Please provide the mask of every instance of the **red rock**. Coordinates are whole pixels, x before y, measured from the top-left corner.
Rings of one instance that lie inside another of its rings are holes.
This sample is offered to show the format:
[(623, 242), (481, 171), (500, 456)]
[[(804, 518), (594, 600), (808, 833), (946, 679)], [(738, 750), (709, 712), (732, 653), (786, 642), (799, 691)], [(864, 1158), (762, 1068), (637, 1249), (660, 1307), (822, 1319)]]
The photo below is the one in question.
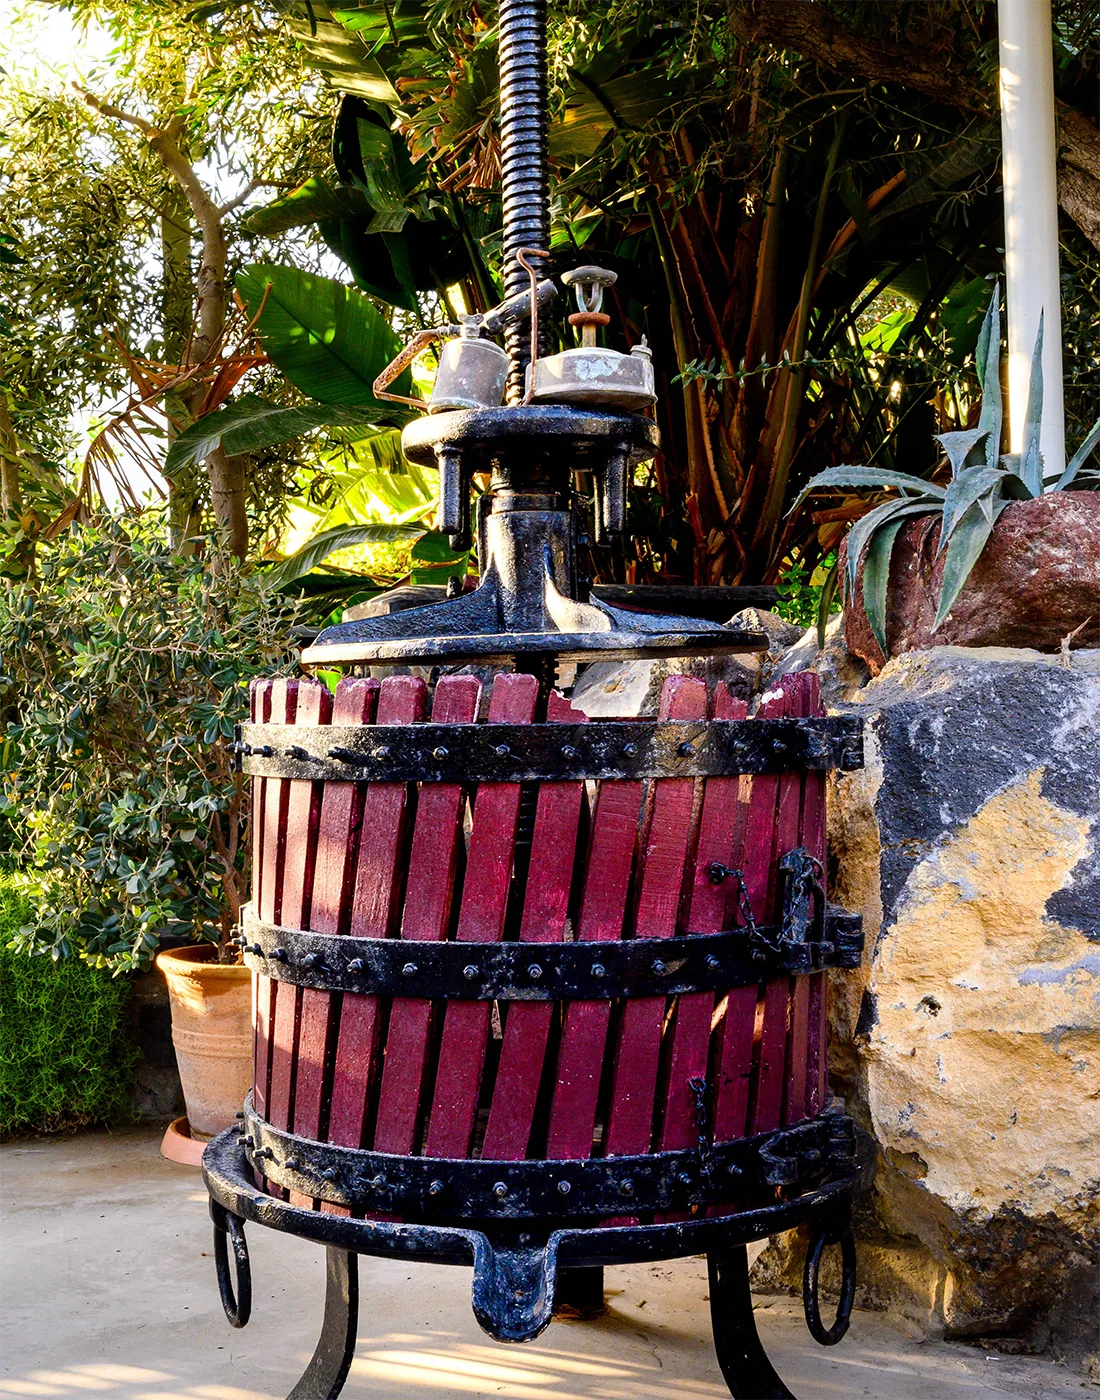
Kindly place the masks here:
[[(1066, 492), (1010, 504), (999, 517), (991, 537), (945, 621), (934, 634), (932, 628), (941, 588), (944, 556), (937, 555), (940, 527), (939, 514), (909, 520), (898, 534), (892, 556), (886, 615), (886, 638), (892, 654), (944, 645), (1032, 648), (1044, 652), (1058, 652), (1063, 638), (1081, 626), (1070, 645), (1075, 648), (1100, 646), (1100, 492)], [(885, 663), (863, 607), (861, 568), (854, 596), (845, 607), (845, 635), (848, 646), (877, 674)], [(841, 571), (846, 567), (845, 551), (841, 552)]]

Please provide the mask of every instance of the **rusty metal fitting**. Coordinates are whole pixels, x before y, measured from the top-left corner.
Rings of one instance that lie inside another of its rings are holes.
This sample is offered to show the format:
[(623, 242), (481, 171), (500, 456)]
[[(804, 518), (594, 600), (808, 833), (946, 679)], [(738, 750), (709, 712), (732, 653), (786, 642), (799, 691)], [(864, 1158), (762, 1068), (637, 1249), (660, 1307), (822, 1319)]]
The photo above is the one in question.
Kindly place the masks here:
[(569, 325), (580, 330), (582, 348), (594, 348), (597, 343), (597, 332), (599, 328), (609, 324), (611, 317), (605, 313), (597, 311), (582, 311), (571, 314), (568, 318)]

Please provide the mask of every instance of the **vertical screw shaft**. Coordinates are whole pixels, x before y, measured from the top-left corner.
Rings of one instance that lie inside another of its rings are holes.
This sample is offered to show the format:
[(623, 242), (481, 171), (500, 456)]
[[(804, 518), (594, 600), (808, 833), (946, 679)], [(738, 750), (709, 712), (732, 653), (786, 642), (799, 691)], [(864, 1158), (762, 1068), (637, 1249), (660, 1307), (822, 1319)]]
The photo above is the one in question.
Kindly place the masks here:
[[(504, 279), (506, 297), (527, 290), (528, 274), (514, 258), (520, 248), (547, 249), (549, 242), (549, 207), (547, 159), (546, 0), (501, 0), (499, 11), (499, 51), (501, 116)], [(523, 399), (525, 370), (530, 358), (527, 323), (510, 324), (505, 331), (505, 345), (512, 362), (507, 385), (507, 403), (516, 404)], [(541, 278), (545, 273), (545, 259), (529, 258)]]

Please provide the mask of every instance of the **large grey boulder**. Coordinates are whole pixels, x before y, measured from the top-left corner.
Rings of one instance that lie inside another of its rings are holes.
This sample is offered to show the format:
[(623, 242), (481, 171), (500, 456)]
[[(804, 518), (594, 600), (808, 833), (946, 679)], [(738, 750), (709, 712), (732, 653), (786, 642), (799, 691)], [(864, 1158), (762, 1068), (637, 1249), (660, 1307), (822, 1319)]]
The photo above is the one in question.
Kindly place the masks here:
[[(1100, 1373), (1096, 1355), (1100, 1154), (1100, 651), (1075, 652), (1067, 662), (1034, 651), (943, 647), (895, 658), (841, 710), (866, 718), (866, 769), (832, 779), (829, 838), (833, 898), (864, 916), (868, 948), (861, 974), (833, 975), (832, 1078), (835, 1087), (880, 1144), (881, 1161), (872, 1201), (862, 1210), (863, 1301), (904, 1311), (930, 1331), (1000, 1338), (1000, 1344), (1051, 1352), (1072, 1364)], [(782, 1271), (781, 1249), (762, 1267)]]

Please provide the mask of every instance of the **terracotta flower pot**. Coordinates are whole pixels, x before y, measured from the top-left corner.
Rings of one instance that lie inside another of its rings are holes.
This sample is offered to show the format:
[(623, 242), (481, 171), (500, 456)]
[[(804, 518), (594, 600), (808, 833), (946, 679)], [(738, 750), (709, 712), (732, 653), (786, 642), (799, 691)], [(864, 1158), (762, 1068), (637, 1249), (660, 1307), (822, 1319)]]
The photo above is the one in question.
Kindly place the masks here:
[(192, 1139), (206, 1140), (232, 1124), (252, 1084), (251, 973), (244, 966), (217, 964), (215, 951), (209, 944), (160, 952), (155, 963), (167, 980), (172, 1014), (172, 1035)]
[[(891, 654), (946, 645), (1031, 648), (1044, 652), (1058, 652), (1062, 639), (1080, 627), (1071, 644), (1074, 648), (1100, 646), (1100, 492), (1066, 492), (1010, 504), (999, 517), (990, 538), (950, 612), (937, 631), (932, 630), (941, 590), (945, 555), (938, 553), (940, 515), (913, 518), (900, 529), (892, 554), (886, 609), (886, 638)], [(854, 596), (845, 602), (845, 638), (849, 649), (864, 659), (876, 675), (886, 663), (864, 611), (861, 563)], [(841, 571), (847, 566), (842, 548)]]

